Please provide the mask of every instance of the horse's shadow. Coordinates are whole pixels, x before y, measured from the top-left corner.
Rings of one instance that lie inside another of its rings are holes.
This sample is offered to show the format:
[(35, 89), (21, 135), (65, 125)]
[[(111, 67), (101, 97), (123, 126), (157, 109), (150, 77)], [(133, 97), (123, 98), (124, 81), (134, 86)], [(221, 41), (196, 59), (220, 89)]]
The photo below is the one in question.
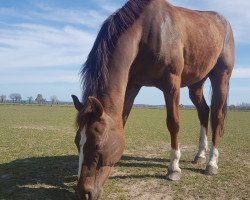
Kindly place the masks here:
[(18, 159), (9, 163), (5, 163), (0, 165), (0, 199), (73, 199), (75, 198), (73, 185), (77, 184), (75, 182), (77, 179), (76, 175), (78, 168), (78, 156), (72, 155), (67, 156), (38, 157), (34, 157), (23, 159)]
[[(124, 155), (123, 154), (122, 158), (118, 164), (119, 167), (129, 167), (148, 168), (148, 167), (152, 168), (156, 167), (157, 168), (163, 168), (167, 173), (167, 167), (170, 162), (170, 159), (160, 158), (152, 157), (154, 158), (132, 156)], [(163, 179), (167, 179), (166, 174), (162, 173), (163, 174), (148, 174), (140, 175), (136, 174), (122, 175), (115, 175), (110, 177), (110, 179), (131, 179), (129, 178), (138, 179), (148, 178)], [(204, 174), (204, 170), (202, 169), (198, 169), (194, 167), (182, 167), (182, 169), (190, 171), (197, 173)], [(191, 160), (180, 160), (180, 163), (187, 164), (191, 164)]]
[[(78, 161), (78, 155), (68, 155), (66, 156), (36, 157), (34, 157), (23, 159), (18, 159), (9, 163), (0, 164), (0, 199), (5, 199), (7, 200), (14, 199), (75, 199), (74, 190), (77, 181)], [(149, 158), (124, 155), (117, 165), (120, 167), (162, 167), (166, 168), (169, 161), (168, 159), (156, 158)], [(160, 179), (165, 179), (165, 175), (135, 175), (115, 176), (111, 177), (111, 179), (116, 178), (120, 179), (129, 178), (144, 179), (142, 178), (150, 177)]]

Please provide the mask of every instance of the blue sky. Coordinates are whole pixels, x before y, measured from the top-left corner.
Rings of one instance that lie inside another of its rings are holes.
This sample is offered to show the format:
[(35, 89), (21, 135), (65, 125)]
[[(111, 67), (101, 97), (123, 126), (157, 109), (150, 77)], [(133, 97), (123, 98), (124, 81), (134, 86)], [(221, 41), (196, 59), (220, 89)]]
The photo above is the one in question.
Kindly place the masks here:
[[(70, 101), (70, 95), (75, 94), (81, 97), (81, 89), (79, 79), (79, 71), (82, 64), (85, 60), (91, 48), (102, 22), (113, 12), (124, 4), (126, 0), (24, 0), (20, 1), (16, 0), (0, 0), (0, 93), (9, 96), (10, 93), (19, 92), (25, 100), (29, 96), (35, 97), (40, 92), (46, 99), (50, 99), (51, 95), (56, 95), (61, 101)], [(225, 0), (170, 0), (172, 4), (193, 9), (218, 11), (228, 18), (233, 28), (236, 41), (236, 63), (231, 82), (231, 87), (229, 101), (230, 104), (239, 104), (243, 102), (250, 102), (250, 11), (250, 1), (246, 0), (229, 1)], [(143, 88), (136, 99), (135, 103), (149, 104), (164, 104), (164, 98), (159, 90), (152, 88)], [(181, 104), (191, 104), (188, 95), (187, 89), (182, 89), (181, 94)], [(205, 87), (205, 94), (209, 103), (210, 101), (209, 93), (210, 89), (209, 80)]]

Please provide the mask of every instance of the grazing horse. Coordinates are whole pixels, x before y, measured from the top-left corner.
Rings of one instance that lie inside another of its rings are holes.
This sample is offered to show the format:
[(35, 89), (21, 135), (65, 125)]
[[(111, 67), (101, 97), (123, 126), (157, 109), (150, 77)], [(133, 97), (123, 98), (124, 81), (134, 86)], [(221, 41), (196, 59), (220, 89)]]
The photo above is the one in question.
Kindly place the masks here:
[(83, 88), (83, 97), (81, 103), (77, 97), (72, 95), (75, 106), (78, 111), (76, 122), (78, 129), (75, 141), (79, 151), (79, 163), (78, 182), (76, 192), (81, 199), (98, 199), (105, 181), (108, 177), (112, 167), (120, 160), (124, 149), (124, 126), (133, 104), (135, 98), (142, 86), (154, 86), (163, 92), (165, 99), (167, 111), (167, 117), (166, 124), (171, 136), (171, 160), (168, 170), (167, 177), (171, 180), (179, 180), (181, 172), (179, 162), (181, 154), (178, 140), (179, 128), (179, 110), (180, 88), (188, 86), (190, 97), (197, 109), (201, 127), (199, 149), (193, 163), (202, 163), (206, 161), (208, 123), (210, 109), (203, 95), (203, 86), (207, 78), (211, 80), (212, 91), (211, 114), (212, 144), (206, 169), (206, 173), (212, 175), (217, 173), (218, 167), (218, 150), (219, 140), (223, 130), (223, 124), (226, 113), (229, 81), (234, 65), (234, 40), (231, 26), (225, 18), (216, 12), (194, 11), (174, 6), (164, 0), (130, 0), (120, 9), (108, 18), (103, 24), (92, 49), (81, 71)]

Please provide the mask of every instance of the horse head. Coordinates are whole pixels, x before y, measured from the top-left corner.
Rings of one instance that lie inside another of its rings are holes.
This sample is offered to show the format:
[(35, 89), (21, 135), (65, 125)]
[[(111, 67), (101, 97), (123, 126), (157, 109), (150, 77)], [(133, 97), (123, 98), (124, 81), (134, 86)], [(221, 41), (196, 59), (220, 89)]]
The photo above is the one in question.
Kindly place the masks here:
[(72, 95), (75, 107), (78, 111), (77, 122), (78, 128), (75, 140), (76, 145), (79, 152), (79, 162), (78, 181), (76, 191), (77, 196), (81, 199), (94, 200), (100, 197), (103, 185), (110, 173), (113, 166), (120, 160), (122, 153), (124, 149), (124, 140), (121, 131), (113, 119), (106, 113), (102, 104), (97, 98), (93, 97), (89, 97), (86, 106), (81, 103), (76, 96)]

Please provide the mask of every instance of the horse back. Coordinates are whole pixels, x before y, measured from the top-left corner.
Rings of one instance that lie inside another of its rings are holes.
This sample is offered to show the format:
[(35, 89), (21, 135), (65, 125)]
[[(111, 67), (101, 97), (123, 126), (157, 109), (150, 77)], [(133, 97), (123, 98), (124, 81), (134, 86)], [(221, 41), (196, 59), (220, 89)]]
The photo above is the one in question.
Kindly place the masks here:
[[(156, 0), (149, 5), (141, 17), (142, 35), (140, 45), (140, 50), (135, 63), (137, 66), (142, 63), (144, 73), (149, 77), (154, 75), (153, 80), (161, 80), (163, 74), (170, 73), (175, 73), (180, 75), (182, 80), (182, 86), (188, 86), (202, 79), (212, 70), (221, 54), (223, 51), (226, 39), (231, 32), (231, 28), (228, 28), (229, 24), (223, 16), (215, 12), (191, 10), (173, 6), (164, 0)], [(150, 83), (147, 85), (154, 85), (156, 84)], [(138, 66), (136, 71), (139, 71)]]
[(225, 50), (225, 46), (227, 42), (227, 38), (232, 35), (232, 31), (228, 22), (221, 14), (215, 12), (207, 11), (192, 11), (187, 9), (176, 7), (175, 10), (177, 14), (175, 21), (179, 31), (183, 46), (184, 68), (182, 74), (182, 81), (184, 85), (190, 85), (190, 80), (196, 77), (198, 81), (205, 77), (214, 67), (221, 56)]

